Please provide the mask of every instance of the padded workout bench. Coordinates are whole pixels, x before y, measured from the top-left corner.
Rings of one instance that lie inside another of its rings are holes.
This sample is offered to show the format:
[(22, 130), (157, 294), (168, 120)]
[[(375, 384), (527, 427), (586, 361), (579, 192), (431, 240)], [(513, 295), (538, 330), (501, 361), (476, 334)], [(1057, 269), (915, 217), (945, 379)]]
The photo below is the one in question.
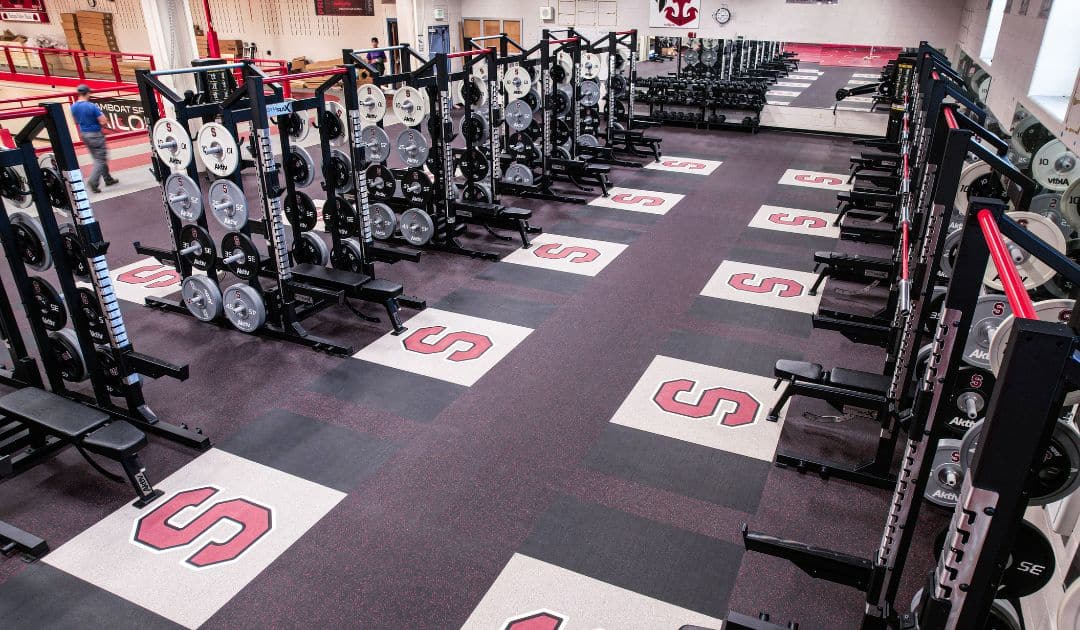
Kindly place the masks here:
[(838, 409), (846, 403), (883, 411), (891, 378), (885, 375), (843, 368), (834, 368), (830, 371), (825, 371), (821, 365), (804, 361), (778, 360), (774, 368), (774, 373), (777, 378), (774, 389), (779, 388), (782, 383), (787, 382), (787, 386), (767, 416), (768, 421), (776, 422), (780, 411), (792, 395), (806, 396), (827, 401)]
[(329, 268), (318, 265), (304, 263), (292, 266), (293, 281), (322, 289), (341, 293), (344, 298), (352, 298), (383, 305), (394, 330), (394, 334), (399, 334), (407, 330), (400, 321), (398, 314), (399, 308), (398, 299), (403, 293), (402, 285), (386, 280), (348, 271)]
[(133, 505), (141, 508), (163, 494), (160, 490), (155, 490), (147, 479), (137, 452), (147, 444), (146, 436), (142, 431), (125, 421), (113, 419), (109, 414), (42, 389), (27, 387), (0, 397), (0, 413), (7, 418), (24, 424), (43, 442), (45, 434), (54, 436), (76, 447), (94, 468), (109, 478), (118, 481), (123, 479), (101, 468), (86, 452), (93, 453), (119, 462), (139, 498)]

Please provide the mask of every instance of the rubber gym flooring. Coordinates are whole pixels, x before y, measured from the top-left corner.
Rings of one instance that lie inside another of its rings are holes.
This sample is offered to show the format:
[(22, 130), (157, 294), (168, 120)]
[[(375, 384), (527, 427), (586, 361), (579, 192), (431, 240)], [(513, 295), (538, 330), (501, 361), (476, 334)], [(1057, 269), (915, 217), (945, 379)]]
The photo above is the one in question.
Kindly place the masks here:
[[(849, 140), (785, 133), (709, 133), (663, 128), (665, 159), (644, 169), (614, 168), (612, 196), (581, 205), (522, 200), (545, 230), (529, 251), (482, 237), (470, 242), (509, 254), (498, 263), (432, 252), (419, 263), (381, 266), (381, 274), (428, 301), (426, 312), (405, 311), (409, 331), (397, 338), (336, 308), (305, 322), (313, 332), (352, 342), (358, 354), (339, 359), (139, 306), (142, 296), (175, 293), (176, 273), (133, 252), (132, 240), (164, 246), (167, 235), (159, 193), (152, 187), (94, 204), (111, 247), (108, 255), (135, 349), (192, 367), (190, 380), (148, 382), (146, 396), (162, 419), (204, 429), (216, 446), (201, 455), (153, 437), (142, 458), (164, 497), (142, 512), (131, 507), (131, 488), (108, 483), (70, 450), (2, 485), (0, 517), (47, 539), (54, 551), (32, 566), (11, 558), (0, 563), (0, 622), (6, 628), (252, 627), (674, 629), (688, 623), (716, 629), (728, 608), (800, 621), (802, 628), (854, 628), (862, 612), (861, 593), (810, 578), (786, 562), (741, 550), (740, 526), (868, 557), (877, 549), (889, 493), (774, 467), (770, 462), (777, 449), (856, 463), (872, 452), (876, 430), (868, 420), (822, 421), (836, 411), (796, 398), (776, 425), (764, 417), (775, 396), (771, 368), (777, 358), (804, 358), (853, 368), (880, 369), (884, 353), (810, 326), (818, 302), (870, 312), (884, 304), (881, 289), (828, 284), (822, 298), (807, 295), (811, 251), (838, 246), (830, 220), (852, 148)], [(929, 542), (939, 515), (931, 514), (915, 545), (900, 602), (909, 599), (930, 565)]]

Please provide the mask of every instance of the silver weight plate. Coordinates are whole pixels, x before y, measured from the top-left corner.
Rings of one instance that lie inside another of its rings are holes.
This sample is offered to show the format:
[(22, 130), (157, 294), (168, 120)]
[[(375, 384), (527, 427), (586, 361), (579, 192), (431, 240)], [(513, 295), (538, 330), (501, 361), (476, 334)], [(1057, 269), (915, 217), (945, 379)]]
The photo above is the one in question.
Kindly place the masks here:
[(599, 141), (595, 135), (589, 134), (582, 134), (577, 137), (577, 142), (578, 146), (587, 147), (596, 147), (600, 145)]
[(379, 122), (385, 117), (387, 107), (385, 95), (382, 89), (372, 84), (366, 84), (359, 87), (357, 92), (358, 96), (359, 110), (360, 117), (365, 123), (372, 124)]
[(533, 109), (523, 100), (517, 99), (510, 102), (504, 110), (504, 119), (508, 127), (515, 131), (522, 131), (528, 128), (533, 121)]
[(1003, 295), (993, 294), (987, 294), (979, 297), (974, 309), (971, 328), (967, 337), (964, 348), (963, 360), (970, 365), (984, 369), (990, 369), (990, 343), (994, 333), (1004, 320), (1012, 314), (1008, 300)]
[(1063, 213), (1061, 207), (1064, 194), (1051, 193), (1038, 194), (1032, 199), (1028, 207), (1028, 211), (1041, 215), (1053, 222), (1062, 232), (1066, 239), (1070, 238), (1075, 229), (1068, 220)]
[(683, 66), (692, 66), (697, 64), (700, 59), (698, 51), (694, 50), (687, 50), (683, 55)]
[(532, 170), (528, 166), (515, 162), (507, 166), (503, 174), (502, 181), (511, 184), (526, 186), (530, 186), (534, 184), (534, 178)]
[[(1008, 239), (1004, 239), (1005, 244), (1012, 256), (1021, 279), (1028, 290), (1041, 286), (1054, 277), (1055, 273), (1051, 267), (1030, 254)], [(1066, 251), (1066, 239), (1054, 223), (1041, 215), (1030, 212), (1010, 212), (1006, 215), (1016, 221), (1032, 234), (1061, 253)], [(994, 264), (989, 262), (984, 277), (984, 285), (996, 291), (1002, 291), (1003, 287)]]
[(1043, 145), (1034, 155), (1031, 164), (1033, 178), (1042, 186), (1054, 192), (1064, 192), (1075, 182), (1080, 180), (1080, 157), (1066, 148), (1062, 140), (1056, 139)]
[(397, 219), (396, 215), (390, 207), (383, 203), (373, 203), (369, 207), (372, 225), (372, 233), (373, 237), (380, 240), (390, 239), (397, 227)]
[(203, 206), (201, 192), (196, 182), (183, 172), (174, 172), (165, 180), (165, 196), (169, 209), (177, 218), (187, 222), (195, 222), (203, 215)]
[[(298, 129), (289, 128), (289, 135), (292, 142), (301, 142), (306, 139), (310, 132), (312, 125), (307, 112), (294, 112), (293, 119), (302, 121)], [(291, 102), (296, 100), (291, 98), (286, 100), (286, 102)]]
[(932, 503), (941, 507), (950, 508), (954, 507), (959, 498), (961, 482), (963, 481), (964, 471), (960, 464), (960, 454), (961, 440), (955, 439), (940, 439), (934, 455), (930, 473), (924, 492), (925, 499)]
[[(964, 217), (968, 209), (969, 201), (969, 187), (979, 178), (992, 172), (991, 166), (981, 161), (977, 161), (965, 165), (961, 173), (954, 202), (954, 208)], [(1012, 205), (1010, 201), (1010, 210)]]
[(216, 282), (204, 275), (191, 275), (183, 280), (181, 289), (183, 302), (191, 314), (201, 321), (211, 321), (222, 314), (222, 294)]
[(213, 182), (210, 186), (207, 195), (208, 204), (212, 215), (222, 226), (231, 231), (239, 230), (248, 221), (248, 213), (247, 202), (242, 189), (230, 180), (222, 179)]
[[(1000, 324), (991, 337), (989, 347), (989, 356), (990, 370), (998, 376), (1004, 357), (1012, 327), (1016, 318), (1012, 315), (1008, 315)], [(1033, 304), (1038, 319), (1042, 321), (1068, 323), (1074, 301), (1069, 299), (1052, 299), (1037, 302)]]
[(348, 130), (349, 126), (347, 112), (345, 108), (340, 102), (326, 100), (325, 105), (326, 111), (335, 116), (340, 122), (342, 133), (335, 137), (329, 138), (330, 145), (335, 147), (343, 145), (347, 141), (349, 134)]
[(413, 127), (421, 124), (427, 114), (427, 101), (422, 95), (420, 90), (410, 86), (405, 86), (398, 89), (393, 96), (393, 107), (394, 113), (398, 120), (408, 127)]
[(371, 163), (382, 163), (389, 157), (390, 151), (390, 141), (385, 129), (376, 125), (369, 125), (362, 128), (360, 134), (360, 142), (364, 148), (364, 159)]
[(307, 187), (314, 181), (315, 169), (315, 165), (312, 157), (308, 151), (302, 147), (293, 145), (295, 146), (290, 146), (290, 152), (298, 157), (303, 162), (305, 166), (303, 170), (303, 178), (294, 182), (295, 186), (301, 188)]
[(530, 90), (532, 83), (532, 78), (528, 71), (522, 66), (513, 66), (505, 71), (503, 78), (503, 86), (509, 99), (519, 99), (526, 95)]
[(186, 128), (174, 118), (165, 117), (158, 120), (153, 127), (152, 134), (153, 149), (157, 156), (161, 160), (172, 169), (176, 170), (185, 169), (190, 163), (193, 155), (191, 138)]
[(583, 52), (581, 56), (581, 75), (583, 79), (592, 80), (598, 78), (601, 72), (602, 64), (600, 57), (596, 54), (591, 52)]
[(480, 79), (485, 80), (487, 79), (487, 63), (482, 61), (475, 64), (472, 67), (471, 75)]
[(427, 139), (419, 130), (413, 129), (405, 129), (397, 136), (396, 145), (398, 154), (408, 167), (415, 168), (422, 166), (427, 160), (430, 148)]
[(266, 319), (266, 308), (259, 291), (250, 285), (242, 284), (235, 284), (225, 290), (223, 296), (223, 309), (226, 317), (235, 328), (241, 332), (250, 333), (254, 332), (264, 324)]
[(234, 173), (239, 165), (240, 157), (239, 147), (236, 140), (224, 125), (215, 122), (205, 123), (198, 133), (196, 141), (203, 164), (217, 177), (226, 177)]
[(700, 58), (701, 63), (707, 66), (714, 66), (718, 59), (718, 54), (716, 49), (712, 48), (707, 48), (701, 51)]
[(1075, 230), (1080, 230), (1080, 178), (1062, 194), (1060, 206), (1060, 210), (1066, 219)]
[(399, 224), (401, 233), (405, 240), (411, 244), (419, 246), (428, 243), (431, 239), (434, 233), (434, 226), (431, 218), (424, 210), (417, 208), (411, 208), (402, 213)]
[(580, 94), (580, 104), (587, 107), (592, 107), (598, 103), (600, 98), (600, 86), (596, 81), (586, 80), (581, 82), (579, 90)]

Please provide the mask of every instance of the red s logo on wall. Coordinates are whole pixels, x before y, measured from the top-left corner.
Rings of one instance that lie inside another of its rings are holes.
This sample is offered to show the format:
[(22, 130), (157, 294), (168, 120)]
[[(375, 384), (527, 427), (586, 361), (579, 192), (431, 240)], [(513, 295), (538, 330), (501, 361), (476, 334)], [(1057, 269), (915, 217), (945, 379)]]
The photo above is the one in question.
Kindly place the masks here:
[(814, 184), (825, 184), (831, 186), (839, 186), (844, 182), (839, 178), (828, 176), (814, 176), (805, 174), (795, 175), (794, 179), (799, 182)]
[(717, 414), (723, 402), (735, 406), (731, 410), (723, 412), (719, 424), (730, 427), (741, 426), (753, 423), (757, 416), (760, 404), (754, 397), (745, 392), (722, 387), (712, 387), (701, 392), (696, 403), (688, 403), (677, 400), (676, 396), (690, 391), (698, 384), (694, 381), (687, 379), (678, 379), (664, 382), (652, 399), (662, 410), (674, 414), (696, 419), (711, 417)]
[(774, 289), (779, 288), (778, 296), (786, 298), (802, 296), (806, 288), (800, 283), (789, 279), (774, 277), (763, 278), (758, 284), (751, 284), (756, 278), (756, 274), (750, 273), (736, 273), (729, 278), (728, 283), (731, 287), (738, 290), (761, 294), (772, 293)]
[(449, 333), (434, 343), (428, 342), (427, 338), (442, 334), (447, 328), (443, 326), (431, 326), (418, 329), (403, 340), (404, 347), (408, 350), (423, 354), (436, 354), (444, 352), (457, 343), (467, 344), (469, 348), (456, 350), (447, 357), (448, 360), (457, 362), (473, 360), (481, 356), (494, 345), (488, 337), (474, 333), (461, 331)]
[(563, 259), (571, 257), (568, 262), (575, 263), (586, 263), (591, 262), (600, 257), (600, 253), (597, 249), (577, 246), (563, 246), (558, 243), (552, 243), (539, 246), (534, 249), (535, 256), (547, 259)]
[(827, 226), (827, 221), (821, 218), (803, 215), (792, 215), (788, 213), (775, 213), (768, 216), (768, 220), (776, 224), (817, 229), (823, 228)]
[(219, 492), (218, 488), (206, 487), (180, 492), (137, 521), (133, 539), (138, 543), (157, 551), (165, 551), (189, 545), (220, 522), (227, 521), (239, 526), (240, 530), (223, 541), (206, 543), (184, 561), (198, 569), (237, 559), (272, 529), (272, 512), (269, 508), (242, 498), (237, 498), (215, 503), (185, 525), (178, 527), (167, 522), (186, 508), (200, 505)]
[(619, 203), (630, 205), (634, 204), (652, 207), (663, 205), (664, 199), (659, 197), (644, 195), (637, 195), (626, 193), (620, 193), (611, 197), (612, 201)]
[(129, 284), (142, 285), (148, 288), (159, 288), (179, 284), (180, 280), (180, 274), (171, 268), (161, 265), (154, 264), (135, 268), (119, 275), (116, 280)]

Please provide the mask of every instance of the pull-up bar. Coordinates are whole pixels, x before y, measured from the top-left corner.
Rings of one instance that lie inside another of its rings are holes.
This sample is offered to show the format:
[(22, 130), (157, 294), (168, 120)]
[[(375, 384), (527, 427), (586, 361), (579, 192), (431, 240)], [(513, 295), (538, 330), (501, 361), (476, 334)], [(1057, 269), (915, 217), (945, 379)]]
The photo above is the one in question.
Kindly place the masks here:
[(148, 74), (151, 76), (160, 76), (221, 70), (228, 70), (245, 67), (245, 63), (229, 63), (225, 64), (220, 64), (203, 66), (169, 69), (152, 71)]
[(549, 44), (559, 44), (579, 41), (579, 37), (576, 36), (560, 39), (547, 40)]
[(482, 55), (493, 52), (495, 49), (491, 47), (456, 52), (447, 54), (445, 58), (449, 59)]
[(286, 81), (291, 81), (324, 76), (329, 76), (343, 74), (347, 71), (345, 68), (337, 67), (333, 68), (293, 74), (279, 75), (274, 76), (263, 79), (264, 84), (278, 83)]

